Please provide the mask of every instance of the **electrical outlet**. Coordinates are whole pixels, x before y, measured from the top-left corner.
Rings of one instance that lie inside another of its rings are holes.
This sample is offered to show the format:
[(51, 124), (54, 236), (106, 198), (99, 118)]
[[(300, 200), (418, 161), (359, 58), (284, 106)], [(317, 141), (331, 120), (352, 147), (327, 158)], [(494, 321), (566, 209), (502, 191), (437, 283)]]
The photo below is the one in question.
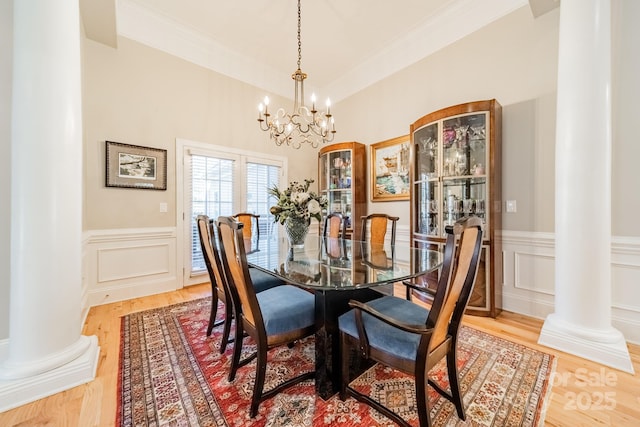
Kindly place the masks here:
[(516, 200), (507, 200), (506, 203), (506, 212), (511, 213), (516, 213), (517, 211), (517, 204)]
[(160, 207), (159, 209), (161, 213), (166, 213), (168, 210), (168, 206), (166, 202), (162, 202), (160, 203)]

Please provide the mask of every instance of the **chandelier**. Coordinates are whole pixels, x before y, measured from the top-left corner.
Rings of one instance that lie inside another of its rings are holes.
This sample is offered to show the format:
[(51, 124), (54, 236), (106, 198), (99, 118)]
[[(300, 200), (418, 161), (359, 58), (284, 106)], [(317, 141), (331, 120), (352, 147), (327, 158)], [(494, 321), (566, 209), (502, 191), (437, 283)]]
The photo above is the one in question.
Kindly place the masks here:
[(294, 106), (292, 113), (288, 113), (282, 108), (278, 109), (275, 115), (269, 114), (269, 98), (265, 97), (263, 103), (258, 104), (259, 113), (258, 120), (261, 130), (268, 131), (271, 139), (279, 146), (283, 144), (299, 149), (304, 144), (308, 144), (317, 149), (320, 142), (325, 143), (332, 141), (336, 132), (333, 117), (330, 111), (330, 99), (326, 100), (326, 112), (316, 111), (316, 98), (314, 93), (311, 97), (311, 109), (306, 107), (304, 101), (304, 81), (308, 74), (301, 72), (301, 1), (298, 0), (298, 20), (297, 31), (298, 51), (297, 70), (291, 75), (295, 85)]

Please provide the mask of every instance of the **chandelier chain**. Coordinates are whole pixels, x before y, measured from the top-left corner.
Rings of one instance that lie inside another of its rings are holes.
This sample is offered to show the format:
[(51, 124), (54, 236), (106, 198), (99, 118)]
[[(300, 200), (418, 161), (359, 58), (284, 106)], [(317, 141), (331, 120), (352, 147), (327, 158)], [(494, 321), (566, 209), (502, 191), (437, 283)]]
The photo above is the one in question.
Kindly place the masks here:
[(298, 21), (297, 32), (298, 52), (298, 56), (297, 65), (299, 71), (301, 68), (301, 4), (300, 0), (298, 0)]

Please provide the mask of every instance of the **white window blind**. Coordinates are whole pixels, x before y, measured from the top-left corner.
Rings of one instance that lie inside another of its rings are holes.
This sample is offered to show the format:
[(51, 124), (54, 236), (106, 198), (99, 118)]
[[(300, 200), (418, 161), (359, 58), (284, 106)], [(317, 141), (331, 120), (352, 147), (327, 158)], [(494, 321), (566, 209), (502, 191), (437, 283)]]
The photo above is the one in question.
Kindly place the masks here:
[(270, 207), (277, 203), (273, 196), (269, 196), (267, 190), (279, 184), (280, 167), (275, 165), (266, 164), (251, 162), (247, 162), (246, 167), (246, 208), (248, 212), (260, 215), (259, 221), (260, 233), (263, 235), (269, 231), (269, 227), (272, 222), (272, 216), (269, 211)]
[(202, 255), (195, 218), (199, 215), (203, 214), (215, 219), (222, 215), (228, 216), (234, 213), (234, 160), (198, 155), (191, 155), (191, 233), (192, 273), (207, 270)]

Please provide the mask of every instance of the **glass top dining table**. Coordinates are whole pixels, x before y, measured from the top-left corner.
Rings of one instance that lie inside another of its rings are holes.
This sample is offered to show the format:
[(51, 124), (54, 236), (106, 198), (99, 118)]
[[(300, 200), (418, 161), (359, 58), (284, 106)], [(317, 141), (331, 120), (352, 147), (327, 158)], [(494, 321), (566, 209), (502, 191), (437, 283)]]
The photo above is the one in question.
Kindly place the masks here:
[(430, 272), (438, 268), (442, 262), (442, 254), (438, 251), (411, 247), (407, 244), (393, 246), (389, 244), (380, 245), (346, 239), (326, 238), (316, 235), (307, 235), (304, 247), (292, 248), (285, 237), (274, 233), (259, 240), (245, 241), (245, 248), (249, 265), (279, 277), (284, 281), (312, 290), (333, 291), (369, 288), (404, 280)]
[(442, 255), (439, 251), (422, 248), (412, 248), (408, 243), (393, 246), (389, 244), (379, 245), (346, 239), (326, 238), (316, 235), (308, 235), (302, 247), (291, 247), (283, 233), (278, 232), (244, 241), (249, 266), (262, 270), (279, 278), (283, 281), (312, 291), (315, 296), (315, 314), (317, 330), (315, 335), (316, 393), (325, 400), (337, 392), (340, 384), (340, 362), (338, 317), (350, 309), (348, 304), (351, 299), (364, 302), (393, 293), (393, 283), (434, 272), (442, 265)]

